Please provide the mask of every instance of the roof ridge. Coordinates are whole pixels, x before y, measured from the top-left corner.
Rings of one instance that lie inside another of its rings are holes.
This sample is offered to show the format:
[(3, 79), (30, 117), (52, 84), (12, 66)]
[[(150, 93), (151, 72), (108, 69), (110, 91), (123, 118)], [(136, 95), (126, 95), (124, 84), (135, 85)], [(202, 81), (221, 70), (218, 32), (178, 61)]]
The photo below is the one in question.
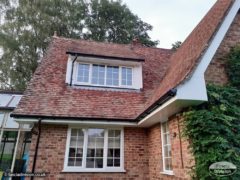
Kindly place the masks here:
[[(104, 41), (105, 42), (101, 41), (96, 41), (88, 39), (77, 39), (68, 37), (58, 36), (52, 36), (53, 39), (57, 39), (71, 41), (77, 41), (75, 42), (79, 41), (93, 43), (99, 44), (110, 45), (114, 45), (127, 47), (129, 46), (130, 48), (133, 47), (133, 45), (131, 43), (127, 44), (121, 43), (110, 42)], [(140, 46), (140, 48), (153, 49), (164, 50), (171, 51), (171, 49), (158, 47), (141, 46)], [(134, 47), (138, 48), (139, 47), (135, 46)]]

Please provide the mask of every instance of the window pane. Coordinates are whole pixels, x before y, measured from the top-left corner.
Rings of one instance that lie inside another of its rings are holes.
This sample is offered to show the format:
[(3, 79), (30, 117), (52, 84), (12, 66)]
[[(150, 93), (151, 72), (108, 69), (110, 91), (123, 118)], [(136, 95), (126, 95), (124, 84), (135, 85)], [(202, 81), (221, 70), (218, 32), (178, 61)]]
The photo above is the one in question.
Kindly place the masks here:
[(75, 158), (69, 158), (68, 161), (68, 166), (74, 166), (74, 162)]
[(95, 168), (102, 168), (103, 166), (103, 158), (97, 158), (95, 162)]
[(167, 122), (166, 122), (162, 124), (162, 136), (163, 142), (162, 141), (163, 150), (163, 157), (164, 155), (163, 160), (165, 165), (164, 170), (172, 170), (172, 166), (171, 153), (171, 149), (170, 134), (168, 124)]
[(75, 165), (77, 166), (81, 166), (82, 164), (82, 158), (76, 158), (76, 162)]
[(69, 149), (69, 153), (68, 166), (82, 166), (83, 147), (84, 139), (84, 134), (83, 129), (71, 129), (70, 145)]
[(104, 129), (88, 129), (88, 139), (87, 156), (86, 167), (89, 168), (102, 168), (103, 166), (103, 157), (104, 139)]
[(120, 167), (120, 159), (119, 158), (115, 158), (114, 161), (114, 166), (116, 167)]
[(108, 158), (107, 161), (107, 166), (113, 167), (112, 166), (114, 165), (113, 158)]
[(116, 167), (120, 166), (120, 135), (121, 131), (119, 130), (109, 130), (108, 133), (108, 152), (107, 157), (108, 155), (107, 166), (110, 167)]
[(107, 66), (107, 79), (106, 81), (107, 85), (118, 86), (119, 86), (119, 67), (115, 66)]
[(87, 158), (86, 161), (86, 167), (89, 168), (94, 168), (95, 167), (94, 162), (94, 158)]
[(80, 82), (88, 83), (89, 81), (89, 71), (90, 65), (88, 64), (79, 64), (78, 66), (77, 81)]
[(131, 86), (132, 84), (132, 68), (130, 68), (122, 67), (122, 85), (124, 85)]
[(92, 84), (100, 85), (104, 85), (105, 83), (104, 84), (105, 78), (105, 67), (106, 66), (102, 65), (93, 64), (92, 71)]

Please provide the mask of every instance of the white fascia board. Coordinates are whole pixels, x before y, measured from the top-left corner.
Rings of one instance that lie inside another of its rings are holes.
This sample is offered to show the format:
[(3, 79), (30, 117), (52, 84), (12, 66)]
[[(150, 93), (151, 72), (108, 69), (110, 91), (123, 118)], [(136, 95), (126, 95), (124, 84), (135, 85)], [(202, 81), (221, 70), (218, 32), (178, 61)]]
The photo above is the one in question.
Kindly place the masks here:
[(206, 101), (208, 100), (204, 75), (205, 72), (216, 52), (224, 38), (234, 19), (240, 7), (240, 0), (235, 0), (235, 1), (222, 23), (220, 27), (206, 51), (200, 60), (200, 62), (197, 66), (197, 67), (193, 73), (191, 78), (189, 80), (182, 84), (177, 87), (177, 99), (197, 100)]
[[(166, 108), (171, 104), (176, 101), (176, 96), (172, 98), (159, 107), (151, 113), (141, 120), (138, 124), (139, 125), (145, 124), (146, 122), (147, 121), (156, 115), (164, 109)], [(168, 117), (166, 117), (161, 117), (161, 119), (164, 119)]]
[[(126, 122), (108, 121), (86, 121), (68, 120), (60, 120), (42, 119), (42, 121), (41, 122), (45, 124), (57, 124), (74, 125), (96, 125), (113, 126), (135, 126), (138, 124), (135, 122)], [(35, 123), (39, 121), (38, 119), (28, 119), (20, 118), (22, 119), (15, 118), (14, 120), (19, 123), (24, 124), (30, 124)]]

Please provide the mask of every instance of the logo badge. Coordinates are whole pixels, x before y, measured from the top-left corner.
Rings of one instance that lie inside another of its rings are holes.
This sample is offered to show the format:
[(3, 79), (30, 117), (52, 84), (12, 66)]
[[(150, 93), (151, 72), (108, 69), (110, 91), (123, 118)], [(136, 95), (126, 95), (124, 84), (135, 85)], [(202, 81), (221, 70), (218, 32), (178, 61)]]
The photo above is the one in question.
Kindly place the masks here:
[(209, 169), (210, 173), (220, 177), (228, 176), (232, 175), (236, 172), (237, 168), (233, 163), (225, 161), (221, 161), (223, 162), (217, 162), (210, 165)]

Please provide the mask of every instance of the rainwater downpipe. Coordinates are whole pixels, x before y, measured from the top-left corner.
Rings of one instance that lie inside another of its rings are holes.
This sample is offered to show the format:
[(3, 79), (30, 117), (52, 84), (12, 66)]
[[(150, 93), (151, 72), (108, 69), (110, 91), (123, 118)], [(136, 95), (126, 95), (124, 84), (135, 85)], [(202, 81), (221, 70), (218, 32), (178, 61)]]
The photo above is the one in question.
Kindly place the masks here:
[(70, 86), (72, 86), (73, 74), (74, 64), (77, 58), (77, 54), (72, 62), (71, 74), (70, 79)]
[[(34, 158), (33, 160), (32, 173), (36, 172), (35, 171), (35, 169), (37, 157), (39, 144), (41, 133), (41, 125), (42, 119), (39, 119), (38, 124), (38, 135), (36, 144)], [(31, 180), (35, 179), (34, 178), (34, 176), (31, 176)]]

